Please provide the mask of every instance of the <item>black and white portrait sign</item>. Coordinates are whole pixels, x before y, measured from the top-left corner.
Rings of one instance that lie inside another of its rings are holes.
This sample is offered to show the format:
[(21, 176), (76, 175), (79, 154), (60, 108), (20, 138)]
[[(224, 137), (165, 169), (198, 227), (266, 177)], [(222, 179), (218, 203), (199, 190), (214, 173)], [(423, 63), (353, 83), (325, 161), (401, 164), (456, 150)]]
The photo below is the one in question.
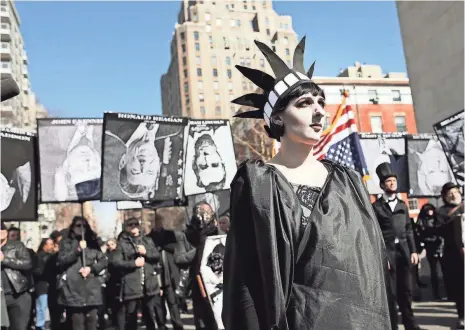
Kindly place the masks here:
[(235, 158), (233, 142), (229, 120), (189, 120), (189, 133), (187, 142), (184, 191), (186, 196), (215, 191), (229, 189), (232, 180), (237, 170)]
[(54, 202), (63, 202), (88, 201), (100, 199), (101, 159), (102, 119), (47, 119), (38, 119), (38, 132), (41, 190), (41, 199), (43, 203)]
[(434, 129), (441, 143), (447, 159), (451, 167), (458, 184), (464, 186), (464, 110), (434, 125)]
[(367, 183), (367, 187), (370, 194), (381, 194), (382, 192), (379, 183), (379, 179), (376, 173), (376, 169), (379, 164), (386, 162), (390, 163), (393, 170), (397, 175), (398, 187), (398, 192), (408, 192), (409, 187), (408, 180), (408, 171), (406, 151), (405, 140), (405, 133), (360, 133), (360, 143), (365, 156), (370, 178)]
[(189, 219), (191, 219), (193, 215), (193, 209), (196, 204), (201, 202), (205, 202), (209, 204), (212, 208), (218, 218), (224, 214), (229, 210), (230, 206), (230, 190), (221, 190), (223, 191), (218, 191), (210, 193), (206, 193), (188, 196), (188, 204), (187, 211)]
[(167, 117), (119, 113), (104, 113), (104, 127), (102, 201), (124, 201), (173, 200), (182, 198), (184, 148), (184, 138), (187, 127), (187, 118), (175, 117)]
[(11, 129), (2, 128), (0, 132), (1, 154), (0, 195), (1, 220), (6, 221), (37, 221), (37, 192), (36, 165), (36, 136), (32, 133)]
[(435, 134), (420, 134), (418, 135), (408, 135), (406, 143), (408, 154), (409, 192), (409, 196), (422, 197), (433, 197), (440, 196), (442, 186), (447, 182), (455, 181), (453, 174), (441, 145)]
[(218, 235), (216, 236), (211, 236), (207, 237), (205, 244), (201, 262), (200, 271), (201, 276), (205, 289), (207, 295), (218, 327), (218, 329), (225, 329), (221, 317), (223, 305), (223, 265), (226, 241), (226, 235)]

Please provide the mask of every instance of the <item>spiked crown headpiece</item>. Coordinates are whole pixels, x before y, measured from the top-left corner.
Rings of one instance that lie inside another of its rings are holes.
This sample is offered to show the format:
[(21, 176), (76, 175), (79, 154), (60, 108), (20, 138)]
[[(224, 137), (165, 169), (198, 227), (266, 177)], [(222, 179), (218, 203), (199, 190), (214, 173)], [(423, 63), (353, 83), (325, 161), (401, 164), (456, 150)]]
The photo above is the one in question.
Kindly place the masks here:
[(240, 72), (257, 86), (264, 90), (264, 94), (252, 93), (247, 94), (233, 100), (230, 102), (240, 105), (248, 106), (258, 109), (237, 114), (233, 117), (250, 118), (263, 118), (269, 128), (270, 125), (270, 119), (276, 105), (295, 88), (303, 83), (310, 82), (313, 74), (315, 62), (311, 65), (309, 71), (305, 73), (304, 62), (305, 36), (296, 47), (293, 58), (293, 67), (291, 70), (286, 64), (276, 53), (263, 43), (256, 40), (254, 41), (269, 63), (276, 77), (274, 78), (268, 74), (262, 71), (238, 65), (235, 66)]

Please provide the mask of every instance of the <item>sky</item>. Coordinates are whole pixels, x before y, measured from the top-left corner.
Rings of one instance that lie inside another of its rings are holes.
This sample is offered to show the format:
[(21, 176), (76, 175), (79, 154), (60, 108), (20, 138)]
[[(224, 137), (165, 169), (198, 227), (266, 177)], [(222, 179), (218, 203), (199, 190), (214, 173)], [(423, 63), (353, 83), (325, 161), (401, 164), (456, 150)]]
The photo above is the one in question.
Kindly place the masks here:
[(98, 224), (99, 230), (100, 235), (105, 239), (115, 238), (116, 231), (120, 232), (118, 231), (122, 228), (116, 228), (117, 222), (117, 218), (118, 214), (116, 202), (105, 202), (93, 201), (92, 204)]
[[(28, 69), (32, 90), (53, 117), (102, 117), (104, 111), (124, 112), (155, 115), (162, 113), (160, 79), (167, 70), (170, 60), (170, 44), (180, 5), (180, 1), (158, 2), (45, 2), (17, 1), (16, 5), (21, 21), (21, 28), (29, 61)], [(384, 72), (406, 72), (406, 68), (395, 1), (383, 2), (313, 2), (274, 1), (273, 7), (279, 14), (292, 16), (294, 29), (299, 37), (307, 36), (305, 59), (306, 68), (316, 59), (315, 76), (336, 76), (340, 69), (352, 65), (356, 61), (363, 63), (381, 65)]]

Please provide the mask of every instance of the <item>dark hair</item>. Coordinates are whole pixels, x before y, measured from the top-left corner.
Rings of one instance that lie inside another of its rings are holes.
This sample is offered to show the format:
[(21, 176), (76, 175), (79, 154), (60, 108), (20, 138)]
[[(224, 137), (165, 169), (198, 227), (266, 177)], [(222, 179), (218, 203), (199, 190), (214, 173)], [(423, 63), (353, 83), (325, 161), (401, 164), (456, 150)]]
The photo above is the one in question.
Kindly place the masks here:
[(85, 229), (84, 238), (87, 242), (88, 246), (91, 247), (91, 246), (98, 249), (100, 248), (99, 239), (97, 235), (91, 228), (86, 218), (82, 216), (75, 216), (73, 219), (71, 224), (69, 228), (68, 237), (73, 238), (74, 240), (75, 236), (74, 231), (72, 230), (75, 225), (77, 221), (82, 221), (83, 224)]
[(50, 237), (48, 238), (44, 238), (42, 239), (40, 244), (37, 250), (37, 252), (43, 251), (43, 249), (48, 240), (52, 240), (52, 241), (54, 240)]
[(49, 236), (49, 238), (53, 240), (55, 244), (56, 243), (58, 242), (58, 238), (63, 236), (62, 235), (61, 232), (57, 230), (54, 230)]
[(296, 87), (292, 90), (282, 99), (279, 102), (276, 106), (270, 119), (270, 126), (268, 129), (265, 125), (265, 130), (266, 130), (270, 138), (273, 138), (280, 142), (280, 137), (284, 135), (285, 129), (282, 119), (277, 117), (277, 116), (285, 110), (291, 101), (304, 95), (310, 93), (313, 95), (320, 95), (325, 98), (324, 92), (319, 86), (312, 82), (306, 82)]
[(8, 233), (13, 232), (15, 231), (20, 232), (20, 229), (16, 227), (11, 227), (8, 229)]
[(435, 206), (429, 203), (426, 203), (428, 204), (424, 204), (421, 208), (418, 217), (420, 219), (424, 219), (428, 217), (429, 217), (428, 213), (431, 209), (434, 213), (436, 213), (436, 209)]

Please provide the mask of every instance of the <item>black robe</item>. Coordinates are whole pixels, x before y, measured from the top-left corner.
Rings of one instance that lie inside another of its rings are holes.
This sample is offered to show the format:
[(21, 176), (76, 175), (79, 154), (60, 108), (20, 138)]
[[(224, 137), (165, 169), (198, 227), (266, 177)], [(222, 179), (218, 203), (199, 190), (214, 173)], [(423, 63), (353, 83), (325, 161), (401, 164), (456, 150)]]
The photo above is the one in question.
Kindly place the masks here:
[(359, 329), (384, 330), (391, 329), (387, 296), (387, 259), (382, 235), (371, 206), (368, 193), (357, 173), (328, 161), (323, 161), (329, 169), (328, 178), (313, 209), (310, 220), (300, 240), (299, 225), (302, 213), (300, 204), (291, 185), (277, 169), (260, 161), (251, 161), (241, 165), (231, 185), (231, 226), (227, 238), (224, 265), (224, 281), (223, 322), (226, 330), (313, 329), (330, 330)]

